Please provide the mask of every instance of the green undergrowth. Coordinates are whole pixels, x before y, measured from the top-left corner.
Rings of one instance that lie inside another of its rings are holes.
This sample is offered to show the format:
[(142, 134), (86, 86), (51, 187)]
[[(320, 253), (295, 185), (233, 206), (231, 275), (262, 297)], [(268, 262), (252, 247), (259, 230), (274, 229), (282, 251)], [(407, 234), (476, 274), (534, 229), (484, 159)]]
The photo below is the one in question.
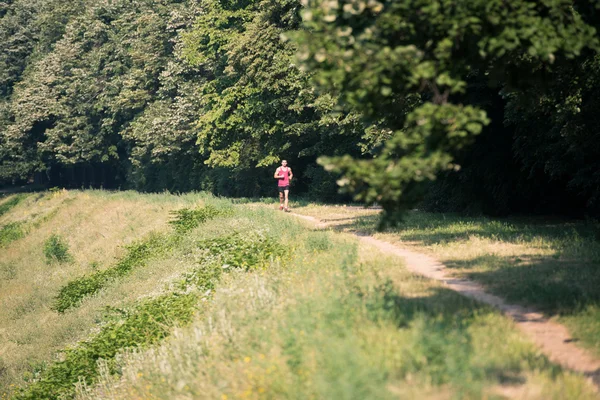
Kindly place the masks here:
[[(245, 271), (263, 268), (287, 254), (286, 250), (273, 239), (258, 232), (244, 234), (234, 234), (223, 237), (201, 241), (197, 243), (203, 253), (196, 268), (183, 276), (175, 285), (170, 285), (173, 291), (150, 300), (143, 301), (128, 311), (121, 311), (122, 320), (110, 322), (93, 338), (65, 351), (64, 360), (57, 362), (41, 373), (37, 380), (17, 394), (16, 399), (52, 399), (64, 396), (69, 397), (73, 395), (77, 384), (83, 382), (89, 385), (96, 381), (98, 374), (98, 360), (111, 361), (116, 354), (126, 349), (149, 346), (168, 336), (174, 326), (186, 325), (199, 310), (200, 299), (206, 300), (213, 292), (223, 274), (235, 269)], [(151, 245), (146, 247), (138, 245), (132, 253), (143, 257), (146, 250), (154, 247)], [(117, 372), (112, 368), (111, 373)]]
[(5, 225), (0, 228), (0, 248), (6, 247), (9, 244), (25, 236), (25, 232), (23, 228), (23, 224), (19, 222), (12, 222), (14, 223), (9, 223)]
[[(191, 326), (179, 330), (172, 340), (147, 350), (124, 352), (117, 362), (118, 376), (103, 375), (95, 386), (83, 386), (78, 389), (78, 400), (103, 398), (120, 399), (243, 399), (503, 399), (505, 388), (530, 395), (525, 398), (539, 400), (571, 398), (592, 399), (594, 395), (579, 377), (564, 372), (537, 351), (505, 317), (495, 311), (431, 282), (407, 273), (395, 259), (383, 257), (370, 248), (358, 247), (355, 241), (327, 232), (303, 232), (294, 235), (296, 251), (284, 268), (272, 268), (263, 274), (231, 274), (222, 279), (209, 304)], [(219, 265), (227, 260), (221, 257), (212, 270), (203, 270), (205, 275), (219, 274)], [(216, 246), (222, 255), (228, 254), (227, 246)], [(231, 242), (239, 239), (221, 237)]]
[[(39, 228), (43, 223), (47, 222), (57, 215), (58, 211), (58, 207), (45, 214), (40, 216), (35, 214), (27, 219), (8, 223), (1, 227), (0, 228), (0, 248), (8, 246), (11, 243), (23, 238), (29, 234), (32, 229)], [(12, 196), (8, 201), (0, 204), (0, 216), (6, 214), (29, 197), (29, 199), (33, 199), (33, 203), (37, 202), (45, 196), (42, 193), (35, 196), (29, 196), (25, 194)]]
[(203, 223), (211, 219), (232, 214), (231, 209), (221, 209), (208, 205), (198, 209), (192, 209), (186, 208), (173, 212), (175, 218), (169, 222), (174, 228), (174, 234), (152, 234), (147, 238), (127, 247), (127, 254), (113, 266), (105, 270), (96, 272), (90, 275), (73, 280), (60, 289), (53, 306), (55, 310), (61, 313), (80, 304), (83, 299), (96, 293), (112, 282), (129, 274), (135, 268), (143, 268), (149, 260), (168, 253), (177, 247), (182, 235), (186, 234)]
[(197, 209), (192, 209), (186, 208), (174, 211), (171, 214), (175, 217), (170, 222), (177, 234), (184, 234), (194, 229), (201, 224), (211, 219), (221, 216), (229, 216), (233, 213), (232, 209), (220, 209), (210, 205)]
[(196, 308), (197, 298), (197, 293), (182, 294), (173, 293), (150, 300), (134, 308), (122, 322), (114, 322), (107, 325), (96, 336), (89, 340), (81, 343), (77, 347), (64, 351), (64, 360), (55, 363), (42, 373), (39, 379), (15, 396), (16, 399), (28, 399), (32, 400), (51, 399), (56, 399), (62, 396), (73, 396), (76, 383), (82, 380), (89, 384), (93, 381), (98, 372), (97, 363), (99, 359), (110, 360), (120, 351), (126, 348), (145, 346), (153, 344), (168, 336), (172, 327), (176, 325), (184, 325), (190, 322)]
[(24, 194), (17, 194), (19, 195), (14, 195), (12, 196), (7, 200), (1, 203), (0, 204), (0, 216), (2, 216), (7, 213), (13, 208), (26, 199), (28, 195)]
[(111, 282), (127, 275), (135, 268), (140, 268), (144, 266), (150, 258), (158, 255), (162, 252), (169, 248), (170, 241), (164, 235), (154, 234), (147, 238), (131, 245), (127, 247), (127, 254), (113, 266), (105, 270), (99, 271), (87, 276), (79, 278), (68, 283), (60, 289), (53, 306), (54, 309), (59, 312), (64, 312), (68, 309), (79, 305), (84, 298), (96, 293)]
[(44, 243), (43, 251), (46, 259), (46, 264), (59, 263), (65, 263), (73, 261), (73, 256), (70, 254), (68, 245), (64, 239), (60, 235), (52, 234)]
[[(23, 222), (11, 222), (0, 227), (0, 248), (5, 247), (9, 244), (25, 236), (26, 232)], [(24, 194), (17, 194), (19, 195), (14, 195), (4, 202), (0, 203), (0, 217), (7, 213), (28, 197)]]

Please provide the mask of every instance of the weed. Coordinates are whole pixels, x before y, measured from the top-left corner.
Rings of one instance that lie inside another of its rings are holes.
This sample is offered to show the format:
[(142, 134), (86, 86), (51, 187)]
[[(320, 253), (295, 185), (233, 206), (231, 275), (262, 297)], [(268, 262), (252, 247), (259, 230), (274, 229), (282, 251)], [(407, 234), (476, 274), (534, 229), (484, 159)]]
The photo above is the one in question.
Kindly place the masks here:
[[(51, 399), (60, 397), (71, 396), (75, 393), (75, 385), (82, 381), (89, 385), (96, 381), (98, 374), (98, 359), (112, 360), (118, 352), (128, 348), (143, 347), (156, 343), (169, 335), (173, 326), (187, 324), (191, 322), (202, 292), (205, 297), (212, 293), (221, 276), (229, 267), (250, 270), (264, 266), (266, 261), (284, 253), (283, 247), (270, 238), (259, 234), (242, 237), (239, 233), (225, 237), (203, 241), (200, 245), (207, 251), (204, 261), (195, 271), (184, 278), (182, 288), (186, 291), (176, 291), (142, 303), (132, 310), (108, 309), (113, 321), (109, 323), (93, 339), (81, 343), (78, 347), (65, 351), (65, 359), (54, 364), (41, 374), (41, 378), (21, 391), (15, 398), (20, 399)], [(145, 256), (147, 249), (154, 247), (142, 245), (131, 247), (129, 255)], [(65, 288), (65, 305), (72, 299), (78, 298), (80, 292), (67, 293)], [(114, 362), (109, 362), (109, 366), (114, 366)], [(189, 291), (190, 286), (197, 290)]]
[(43, 251), (46, 258), (46, 262), (49, 264), (56, 262), (61, 263), (65, 263), (73, 261), (73, 258), (69, 252), (68, 244), (64, 240), (62, 237), (56, 234), (52, 234), (44, 243)]
[(0, 204), (0, 216), (4, 215), (5, 214), (9, 211), (16, 206), (28, 196), (24, 194), (20, 194), (12, 197), (8, 200)]
[(13, 222), (3, 226), (0, 230), (0, 248), (4, 247), (12, 242), (21, 238), (25, 235), (25, 233), (22, 228), (22, 224), (17, 222)]
[(283, 246), (271, 238), (258, 233), (247, 234), (243, 236), (237, 232), (233, 234), (213, 239), (205, 240), (199, 243), (199, 247), (205, 250), (205, 254), (201, 261), (201, 266), (186, 275), (181, 283), (181, 289), (191, 286), (213, 288), (223, 272), (234, 269), (241, 269), (246, 271), (265, 268), (275, 259), (282, 259), (288, 252)]
[(168, 248), (168, 240), (162, 235), (155, 234), (144, 240), (129, 246), (125, 257), (112, 267), (102, 271), (95, 272), (88, 276), (85, 276), (70, 282), (61, 288), (53, 306), (55, 310), (61, 313), (72, 307), (79, 305), (84, 298), (96, 293), (112, 281), (128, 274), (132, 269), (136, 268), (143, 267), (148, 260)]
[(62, 313), (68, 309), (79, 305), (84, 298), (94, 294), (114, 280), (128, 275), (132, 269), (143, 267), (149, 259), (167, 251), (181, 239), (181, 235), (185, 234), (209, 219), (222, 215), (227, 215), (230, 211), (219, 209), (210, 205), (199, 209), (184, 209), (174, 212), (176, 218), (170, 222), (174, 227), (176, 232), (174, 236), (156, 234), (145, 240), (128, 247), (128, 254), (114, 266), (103, 271), (95, 272), (90, 275), (71, 281), (60, 290), (53, 307), (57, 311)]
[(317, 252), (329, 250), (332, 245), (329, 236), (326, 232), (315, 232), (308, 236), (306, 240), (306, 245), (308, 250), (313, 252)]
[(197, 209), (192, 209), (186, 208), (174, 211), (171, 213), (176, 217), (170, 223), (178, 234), (183, 234), (192, 230), (203, 223), (218, 216), (223, 216), (231, 214), (231, 210), (220, 209), (210, 205)]
[(97, 361), (101, 359), (110, 360), (120, 351), (127, 348), (142, 347), (156, 343), (169, 335), (172, 327), (176, 325), (184, 325), (191, 322), (197, 301), (197, 294), (193, 293), (184, 294), (170, 293), (139, 305), (127, 317), (124, 321), (109, 323), (93, 339), (80, 343), (76, 348), (65, 350), (63, 360), (55, 363), (39, 375), (42, 377), (16, 395), (15, 399), (53, 399), (66, 396), (73, 396), (76, 384), (82, 379), (89, 384), (94, 381), (98, 371)]
[(1, 265), (0, 263), (0, 279), (5, 280), (10, 280), (15, 278), (17, 274), (17, 272), (16, 267), (12, 264), (6, 264), (2, 263)]

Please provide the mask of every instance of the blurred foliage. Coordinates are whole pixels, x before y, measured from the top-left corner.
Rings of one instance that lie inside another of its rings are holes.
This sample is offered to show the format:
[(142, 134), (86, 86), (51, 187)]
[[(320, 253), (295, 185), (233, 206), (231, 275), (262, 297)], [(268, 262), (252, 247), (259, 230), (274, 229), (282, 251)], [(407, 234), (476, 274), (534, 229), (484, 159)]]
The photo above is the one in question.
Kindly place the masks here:
[(472, 142), (490, 122), (484, 107), (476, 103), (468, 104), (469, 81), (483, 81), (510, 96), (532, 98), (531, 89), (543, 90), (549, 74), (555, 73), (561, 66), (589, 49), (598, 49), (597, 32), (574, 10), (570, 1), (516, 1), (508, 3), (501, 1), (484, 1), (456, 2), (445, 0), (430, 1), (418, 0), (404, 1), (348, 0), (342, 1), (306, 0), (303, 13), (306, 29), (297, 36), (301, 44), (299, 57), (305, 66), (316, 73), (315, 80), (322, 90), (339, 94), (343, 104), (391, 130), (393, 134), (373, 160), (355, 160), (349, 157), (323, 159), (322, 164), (345, 175), (341, 185), (366, 203), (381, 203), (386, 211), (386, 222), (393, 224), (405, 209), (417, 200), (421, 181), (433, 180), (440, 171), (456, 169), (454, 153)]

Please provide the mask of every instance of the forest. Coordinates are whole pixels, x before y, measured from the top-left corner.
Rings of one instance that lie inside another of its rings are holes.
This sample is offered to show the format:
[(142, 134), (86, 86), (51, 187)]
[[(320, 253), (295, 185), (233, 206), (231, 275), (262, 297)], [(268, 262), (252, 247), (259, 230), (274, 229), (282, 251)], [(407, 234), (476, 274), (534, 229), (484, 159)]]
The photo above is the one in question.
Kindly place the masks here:
[(225, 196), (273, 196), (272, 172), (282, 159), (287, 159), (297, 178), (293, 193), (322, 201), (346, 199), (382, 205), (390, 222), (415, 205), (430, 211), (453, 211), (493, 215), (552, 213), (594, 218), (600, 216), (600, 118), (598, 113), (600, 81), (600, 16), (597, 1), (541, 0), (475, 0), (464, 2), (445, 0), (0, 0), (0, 187), (34, 182), (51, 187), (135, 189), (149, 192), (202, 190)]

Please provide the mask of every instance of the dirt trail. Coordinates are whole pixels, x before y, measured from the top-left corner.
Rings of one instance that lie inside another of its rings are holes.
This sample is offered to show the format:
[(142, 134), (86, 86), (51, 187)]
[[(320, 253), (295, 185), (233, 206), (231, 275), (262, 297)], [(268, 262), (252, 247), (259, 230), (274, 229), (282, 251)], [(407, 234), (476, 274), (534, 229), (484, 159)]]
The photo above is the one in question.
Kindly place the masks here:
[[(355, 233), (359, 240), (377, 248), (386, 254), (391, 254), (405, 259), (407, 269), (413, 272), (441, 282), (447, 287), (463, 295), (493, 306), (499, 309), (514, 320), (515, 324), (535, 342), (550, 360), (566, 368), (583, 374), (588, 377), (597, 390), (600, 389), (600, 361), (584, 350), (576, 346), (567, 329), (563, 326), (550, 320), (536, 310), (517, 305), (507, 303), (500, 297), (487, 293), (482, 285), (470, 280), (457, 278), (448, 273), (444, 264), (427, 255), (405, 249), (389, 243), (361, 233)], [(326, 228), (330, 226), (314, 217), (297, 214), (292, 214), (298, 217), (313, 223), (319, 228)]]

